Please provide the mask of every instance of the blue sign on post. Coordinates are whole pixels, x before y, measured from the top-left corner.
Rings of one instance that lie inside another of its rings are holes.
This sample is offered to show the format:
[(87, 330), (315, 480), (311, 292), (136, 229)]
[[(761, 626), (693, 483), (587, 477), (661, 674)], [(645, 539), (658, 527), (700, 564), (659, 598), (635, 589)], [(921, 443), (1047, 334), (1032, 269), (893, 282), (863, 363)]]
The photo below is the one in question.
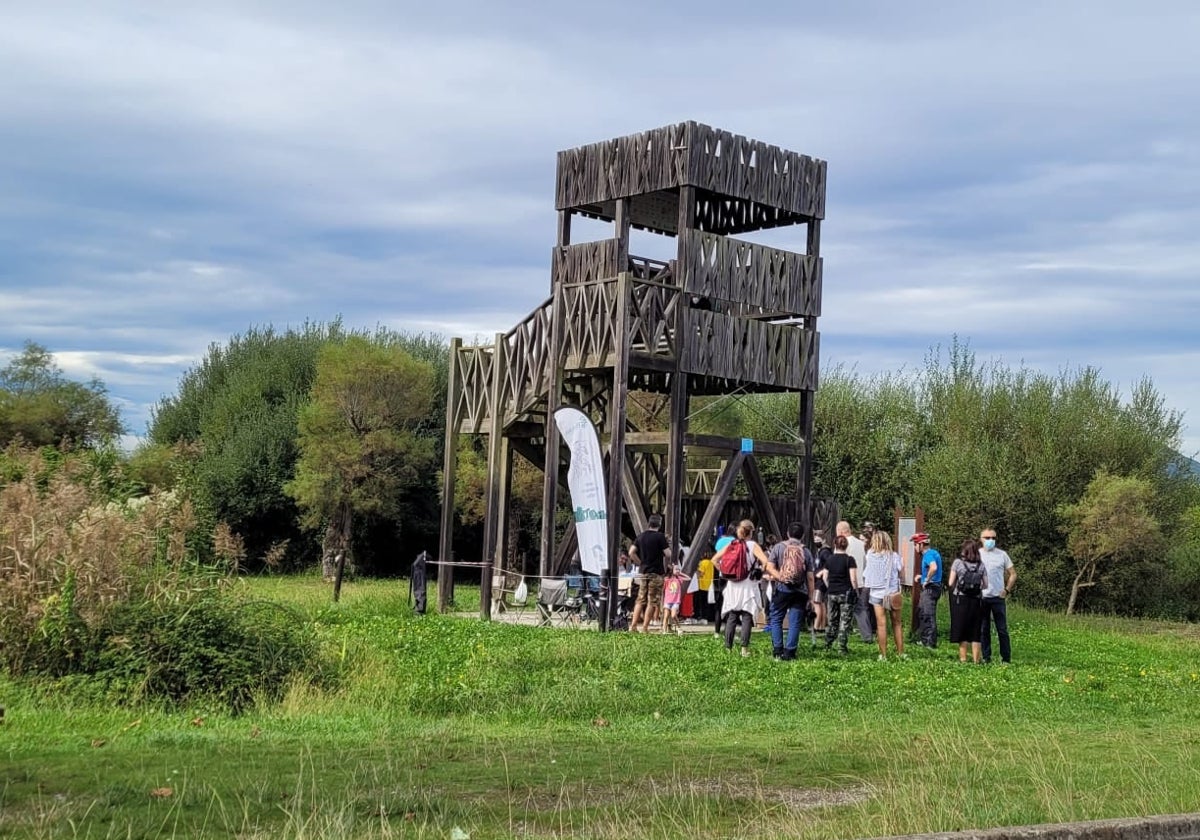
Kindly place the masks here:
[(752, 438), (741, 438), (741, 453), (752, 453), (754, 450), (754, 443)]

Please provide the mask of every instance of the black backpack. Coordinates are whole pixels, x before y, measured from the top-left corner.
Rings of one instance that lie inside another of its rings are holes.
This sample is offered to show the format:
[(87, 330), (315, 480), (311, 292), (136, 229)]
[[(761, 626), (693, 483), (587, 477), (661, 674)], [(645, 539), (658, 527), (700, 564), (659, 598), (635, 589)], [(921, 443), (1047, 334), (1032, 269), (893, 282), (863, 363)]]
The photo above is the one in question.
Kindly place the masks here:
[(957, 581), (956, 589), (959, 595), (976, 598), (981, 596), (986, 572), (982, 561), (972, 564), (964, 561), (965, 571)]

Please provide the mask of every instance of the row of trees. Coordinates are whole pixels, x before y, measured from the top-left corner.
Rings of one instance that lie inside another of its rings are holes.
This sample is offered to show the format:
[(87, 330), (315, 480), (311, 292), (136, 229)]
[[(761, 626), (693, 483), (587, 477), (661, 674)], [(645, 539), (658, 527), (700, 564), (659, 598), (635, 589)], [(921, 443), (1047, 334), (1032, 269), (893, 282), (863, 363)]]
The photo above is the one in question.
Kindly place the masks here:
[[(1148, 379), (1134, 384), (1127, 399), (1093, 367), (1051, 374), (979, 360), (966, 344), (955, 341), (947, 348), (933, 349), (921, 369), (866, 376), (838, 367), (824, 375), (817, 397), (814, 438), (814, 493), (837, 498), (848, 520), (890, 522), (895, 508), (923, 508), (928, 531), (944, 554), (986, 526), (997, 527), (1009, 552), (1022, 565), (1019, 597), (1028, 602), (1061, 609), (1070, 601), (1091, 609), (1122, 613), (1184, 615), (1200, 619), (1200, 544), (1190, 523), (1200, 521), (1200, 487), (1191, 461), (1178, 454), (1183, 417), (1167, 408)], [(731, 407), (750, 434), (777, 434), (775, 418), (796, 416), (795, 398), (778, 394)], [(1119, 479), (1138, 490), (1115, 504), (1105, 488)], [(772, 475), (777, 492), (786, 492), (794, 478), (780, 463)]]
[[(1149, 381), (1137, 383), (1126, 398), (1091, 367), (1053, 375), (978, 360), (965, 344), (932, 351), (921, 369), (867, 376), (838, 367), (825, 374), (816, 402), (814, 493), (837, 499), (850, 520), (889, 521), (895, 506), (923, 508), (936, 544), (946, 553), (985, 525), (995, 527), (1022, 568), (1020, 597), (1037, 605), (1197, 617), (1200, 600), (1200, 483), (1178, 451), (1182, 417), (1167, 408)], [(436, 539), (448, 347), (436, 336), (351, 332), (334, 322), (279, 331), (256, 328), (212, 348), (155, 412), (147, 443), (131, 457), (125, 475), (144, 486), (175, 487), (193, 500), (203, 533), (229, 533), (243, 540), (247, 566), (305, 566), (346, 552), (366, 573), (396, 573)], [(36, 444), (100, 446), (120, 429), (100, 383), (67, 383), (44, 349), (34, 345), (0, 372), (0, 444), (18, 435)], [(693, 429), (778, 439), (796, 426), (797, 402), (791, 394), (723, 399), (693, 408)], [(466, 440), (459, 453), (459, 545), (467, 549), (481, 517), (487, 462), (477, 442)], [(536, 535), (540, 516), (541, 474), (532, 466), (516, 473), (512, 524)], [(795, 483), (790, 462), (764, 463), (764, 473), (778, 495), (790, 494)], [(39, 416), (28, 407), (57, 401), (83, 409)], [(639, 427), (650, 428), (663, 419), (650, 403), (640, 406)]]

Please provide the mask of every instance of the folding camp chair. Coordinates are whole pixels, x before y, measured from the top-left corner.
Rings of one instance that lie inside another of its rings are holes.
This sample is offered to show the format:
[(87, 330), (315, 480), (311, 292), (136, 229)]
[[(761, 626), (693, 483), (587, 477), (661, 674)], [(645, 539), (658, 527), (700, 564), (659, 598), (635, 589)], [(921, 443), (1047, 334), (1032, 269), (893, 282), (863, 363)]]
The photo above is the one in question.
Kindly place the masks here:
[(539, 620), (538, 626), (565, 626), (578, 625), (582, 604), (579, 589), (570, 587), (566, 579), (543, 579), (539, 588), (537, 604)]
[(492, 615), (499, 618), (506, 613), (510, 614), (507, 620), (517, 623), (522, 623), (522, 617), (531, 604), (527, 586), (524, 581), (524, 577), (513, 572), (493, 574), (492, 583)]

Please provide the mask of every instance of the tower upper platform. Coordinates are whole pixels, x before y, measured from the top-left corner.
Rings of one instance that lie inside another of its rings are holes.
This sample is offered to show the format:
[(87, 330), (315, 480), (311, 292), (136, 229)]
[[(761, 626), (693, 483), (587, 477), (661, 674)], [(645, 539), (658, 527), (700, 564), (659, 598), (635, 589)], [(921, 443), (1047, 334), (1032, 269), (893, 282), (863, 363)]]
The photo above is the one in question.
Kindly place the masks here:
[(677, 235), (680, 186), (695, 186), (697, 199), (695, 226), (699, 230), (722, 235), (741, 233), (824, 219), (827, 162), (692, 121), (688, 121), (558, 152), (555, 208), (609, 221), (614, 220), (616, 199), (629, 198), (629, 220), (636, 227), (668, 235)]

